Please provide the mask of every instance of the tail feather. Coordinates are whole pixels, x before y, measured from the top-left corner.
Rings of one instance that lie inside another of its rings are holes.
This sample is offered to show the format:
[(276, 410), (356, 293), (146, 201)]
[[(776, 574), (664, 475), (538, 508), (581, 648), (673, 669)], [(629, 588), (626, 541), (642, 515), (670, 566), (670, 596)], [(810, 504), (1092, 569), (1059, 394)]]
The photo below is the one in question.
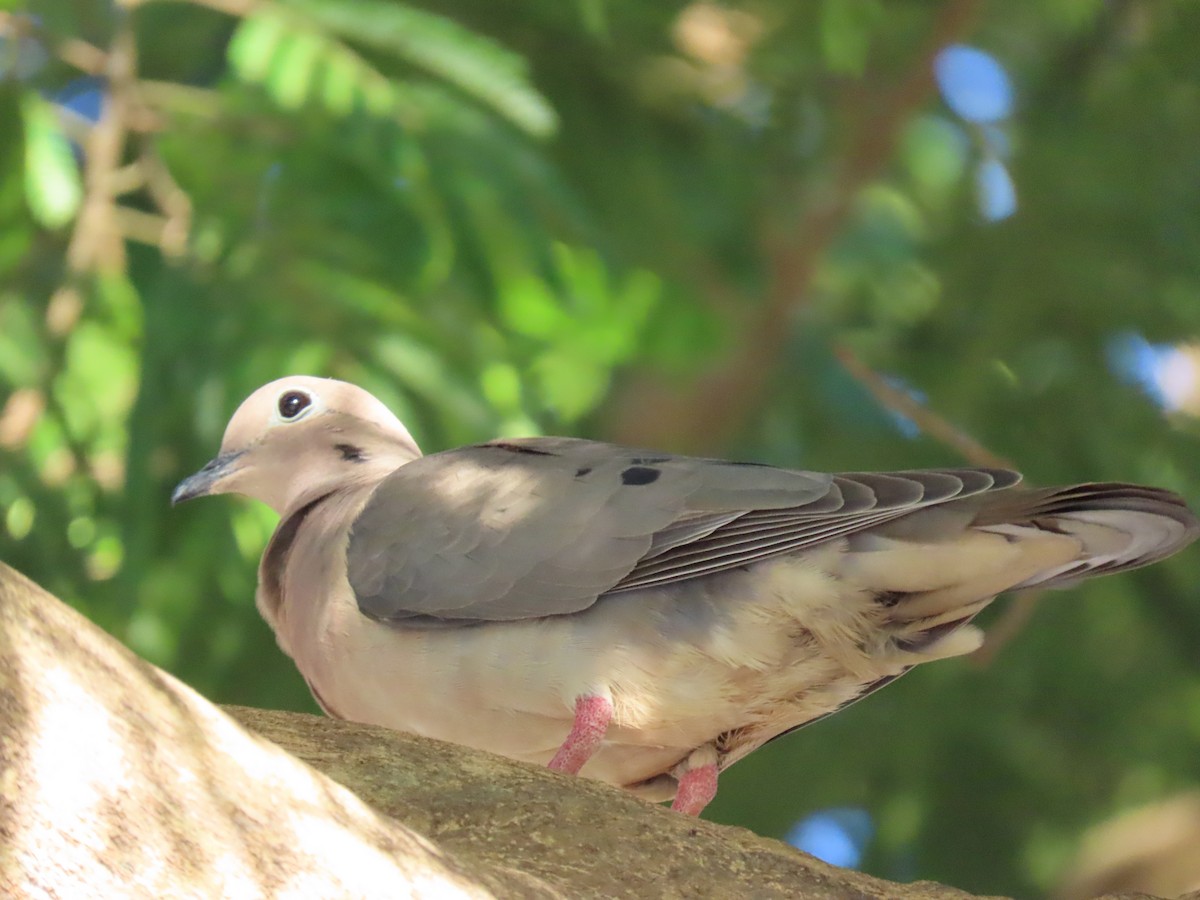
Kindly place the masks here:
[(1031, 587), (1065, 587), (1085, 577), (1136, 568), (1165, 558), (1200, 537), (1200, 521), (1176, 494), (1160, 489), (1120, 483), (1097, 483), (1016, 493), (984, 507), (975, 520), (976, 527), (1001, 534), (1031, 528), (1070, 535), (1082, 543), (1084, 553), (1076, 560), (1041, 572), (1012, 587), (1016, 589)]

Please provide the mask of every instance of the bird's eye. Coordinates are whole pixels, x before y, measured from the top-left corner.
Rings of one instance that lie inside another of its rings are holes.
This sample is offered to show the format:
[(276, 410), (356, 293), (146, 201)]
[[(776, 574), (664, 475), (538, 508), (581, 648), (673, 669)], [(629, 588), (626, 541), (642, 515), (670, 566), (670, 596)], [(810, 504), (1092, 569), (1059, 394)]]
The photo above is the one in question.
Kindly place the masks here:
[(284, 421), (293, 421), (312, 404), (312, 398), (306, 392), (294, 390), (282, 394), (278, 401), (278, 412)]

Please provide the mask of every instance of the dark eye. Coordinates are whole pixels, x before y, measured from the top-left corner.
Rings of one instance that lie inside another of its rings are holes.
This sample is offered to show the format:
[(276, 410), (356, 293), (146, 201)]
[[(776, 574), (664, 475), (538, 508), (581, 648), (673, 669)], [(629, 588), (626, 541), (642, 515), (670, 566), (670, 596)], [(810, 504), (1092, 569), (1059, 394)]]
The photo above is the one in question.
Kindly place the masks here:
[(310, 395), (301, 391), (290, 391), (283, 394), (278, 400), (278, 410), (281, 417), (286, 421), (293, 420), (312, 404)]

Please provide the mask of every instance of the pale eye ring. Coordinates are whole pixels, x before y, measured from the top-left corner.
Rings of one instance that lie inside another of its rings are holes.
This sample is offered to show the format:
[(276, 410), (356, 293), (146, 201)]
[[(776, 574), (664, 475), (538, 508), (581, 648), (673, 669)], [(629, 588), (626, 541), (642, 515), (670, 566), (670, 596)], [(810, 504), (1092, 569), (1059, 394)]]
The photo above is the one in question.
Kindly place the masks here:
[(290, 390), (280, 395), (277, 406), (280, 417), (286, 422), (293, 421), (312, 405), (312, 397), (304, 391), (296, 390)]

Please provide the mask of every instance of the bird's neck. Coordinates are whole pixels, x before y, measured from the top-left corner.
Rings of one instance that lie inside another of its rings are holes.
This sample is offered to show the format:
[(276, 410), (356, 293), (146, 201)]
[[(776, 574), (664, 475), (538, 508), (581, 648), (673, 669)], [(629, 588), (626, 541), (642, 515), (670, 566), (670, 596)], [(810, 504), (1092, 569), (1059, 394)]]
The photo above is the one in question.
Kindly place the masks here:
[(324, 570), (328, 559), (344, 560), (344, 551), (333, 555), (309, 551), (316, 547), (333, 546), (344, 548), (348, 539), (351, 525), (374, 490), (375, 483), (347, 486), (321, 494), (297, 505), (283, 515), (261, 559), (259, 570), (259, 583), (256, 598), (259, 611), (275, 632), (282, 648), (291, 655), (289, 635), (296, 625), (296, 610), (289, 600), (297, 579), (308, 585), (331, 583), (345, 574)]

